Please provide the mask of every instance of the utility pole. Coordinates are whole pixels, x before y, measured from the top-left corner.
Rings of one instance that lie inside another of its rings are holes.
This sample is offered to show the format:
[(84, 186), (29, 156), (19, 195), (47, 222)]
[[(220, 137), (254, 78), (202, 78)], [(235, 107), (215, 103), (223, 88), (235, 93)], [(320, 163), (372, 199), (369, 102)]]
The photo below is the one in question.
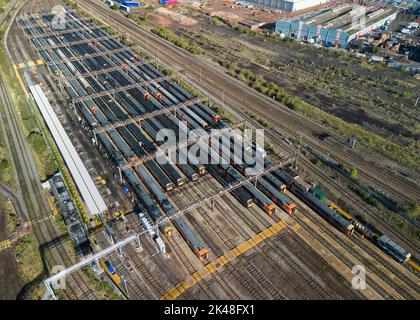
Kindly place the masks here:
[(299, 143), (297, 155), (296, 157), (294, 167), (296, 171), (298, 163), (298, 162), (301, 151), (302, 140), (302, 136), (299, 136)]

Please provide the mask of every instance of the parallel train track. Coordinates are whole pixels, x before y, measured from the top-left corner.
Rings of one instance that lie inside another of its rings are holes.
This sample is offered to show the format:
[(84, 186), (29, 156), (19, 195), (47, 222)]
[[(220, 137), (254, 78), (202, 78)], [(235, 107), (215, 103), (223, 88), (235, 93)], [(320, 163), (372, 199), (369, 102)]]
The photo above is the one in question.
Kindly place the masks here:
[[(396, 290), (399, 294), (408, 299), (413, 299), (414, 297), (405, 288), (407, 284), (415, 291), (417, 291), (417, 284), (406, 276), (399, 270), (394, 267), (388, 262), (372, 250), (368, 248), (366, 243), (359, 239), (355, 238), (342, 239), (341, 234), (337, 234), (339, 231), (332, 231), (324, 220), (318, 216), (311, 214), (300, 208), (299, 212), (294, 217), (300, 224), (303, 227), (317, 239), (325, 244), (326, 242), (323, 238), (308, 226), (304, 219), (302, 219), (300, 215), (304, 216), (312, 222), (318, 225), (323, 225), (327, 226), (321, 230), (333, 239), (343, 248), (351, 254), (351, 256), (362, 262), (370, 270), (376, 274), (391, 287)], [(379, 262), (380, 268), (367, 259), (355, 249), (352, 242), (356, 242), (362, 250), (367, 252), (374, 261)], [(331, 244), (327, 244), (328, 248), (338, 254), (346, 265), (352, 268), (354, 264), (346, 257), (332, 246)], [(386, 269), (393, 272), (393, 276), (391, 277), (381, 269)], [(373, 285), (378, 290), (388, 296), (385, 292), (377, 286)]]
[[(39, 177), (30, 154), (25, 145), (24, 139), (14, 113), (14, 109), (2, 78), (0, 84), (5, 112), (2, 115), (6, 125), (5, 127), (10, 144), (11, 154), (15, 161), (13, 161), (18, 179), (18, 184), (21, 190), (37, 241), (40, 246), (44, 245), (60, 236), (50, 219), (50, 211), (45, 202), (39, 183)], [(65, 294), (70, 298), (94, 299), (95, 296), (85, 281), (78, 273), (69, 276)], [(70, 265), (72, 262), (68, 253), (62, 243), (56, 245), (47, 252), (44, 252), (44, 258), (47, 266), (52, 267), (56, 265)], [(25, 59), (22, 49), (20, 50), (21, 58)], [(48, 270), (44, 269), (44, 273), (48, 274)], [(19, 40), (16, 44), (20, 43)]]
[[(116, 19), (118, 26), (134, 39), (140, 42), (143, 47), (161, 58), (170, 65), (179, 68), (179, 64), (187, 69), (190, 78), (198, 83), (199, 79), (205, 79), (200, 82), (213, 96), (219, 97), (223, 91), (228, 105), (237, 107), (233, 109), (243, 111), (244, 106), (263, 118), (269, 119), (271, 123), (287, 132), (293, 136), (299, 134), (304, 136), (306, 142), (318, 149), (329, 149), (341, 160), (349, 164), (358, 166), (360, 175), (380, 186), (386, 181), (392, 180), (392, 182), (383, 187), (390, 193), (398, 195), (400, 199), (408, 200), (419, 199), (418, 186), (402, 178), (397, 178), (385, 168), (378, 169), (372, 160), (368, 160), (348, 148), (343, 148), (345, 144), (337, 136), (330, 134), (338, 142), (326, 141), (321, 144), (315, 136), (324, 131), (319, 125), (290, 110), (285, 108), (266, 97), (246, 87), (240, 82), (230, 78), (219, 68), (174, 46), (174, 45), (143, 29), (119, 14), (114, 14), (112, 18), (115, 24)], [(80, 5), (89, 10), (93, 16), (99, 16), (104, 20), (110, 22), (107, 8), (99, 4), (88, 1), (76, 2)], [(366, 154), (366, 150), (362, 150), (362, 154)], [(377, 159), (379, 155), (372, 156)], [(265, 108), (261, 108), (264, 104)]]

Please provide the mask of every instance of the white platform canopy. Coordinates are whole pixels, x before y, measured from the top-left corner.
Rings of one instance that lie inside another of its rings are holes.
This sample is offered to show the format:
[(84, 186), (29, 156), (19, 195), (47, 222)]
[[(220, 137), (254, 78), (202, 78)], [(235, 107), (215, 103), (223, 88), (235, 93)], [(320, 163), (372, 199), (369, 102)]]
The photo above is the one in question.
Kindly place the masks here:
[(107, 210), (107, 207), (95, 184), (82, 161), (54, 111), (40, 86), (38, 85), (28, 87), (48, 127), (59, 150), (84, 202), (89, 219), (91, 219), (93, 215), (101, 213)]

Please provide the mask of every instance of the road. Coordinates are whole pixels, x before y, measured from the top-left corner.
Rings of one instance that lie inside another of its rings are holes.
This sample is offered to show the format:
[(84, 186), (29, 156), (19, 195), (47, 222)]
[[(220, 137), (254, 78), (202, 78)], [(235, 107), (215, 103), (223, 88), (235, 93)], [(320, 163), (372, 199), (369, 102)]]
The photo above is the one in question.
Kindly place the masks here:
[[(223, 68), (203, 57), (195, 56), (150, 32), (142, 27), (127, 19), (120, 13), (113, 11), (110, 15), (110, 10), (101, 3), (89, 1), (75, 0), (79, 5), (101, 20), (128, 35), (131, 40), (175, 70), (184, 70), (187, 74), (189, 79), (197, 85), (203, 92), (208, 94), (216, 101), (223, 100), (225, 104), (245, 118), (249, 118), (244, 111), (250, 111), (262, 118), (266, 119), (269, 124), (293, 136), (301, 135), (305, 143), (317, 149), (330, 152), (331, 156), (350, 166), (357, 166), (360, 178), (367, 181), (381, 189), (398, 200), (409, 201), (420, 201), (420, 187), (402, 177), (398, 177), (387, 167), (391, 166), (390, 161), (382, 156), (370, 152), (360, 147), (353, 150), (346, 146), (342, 138), (329, 131), (330, 138), (321, 142), (317, 136), (329, 130), (319, 124), (257, 92), (239, 81), (227, 75)], [(400, 165), (391, 164), (401, 170)]]

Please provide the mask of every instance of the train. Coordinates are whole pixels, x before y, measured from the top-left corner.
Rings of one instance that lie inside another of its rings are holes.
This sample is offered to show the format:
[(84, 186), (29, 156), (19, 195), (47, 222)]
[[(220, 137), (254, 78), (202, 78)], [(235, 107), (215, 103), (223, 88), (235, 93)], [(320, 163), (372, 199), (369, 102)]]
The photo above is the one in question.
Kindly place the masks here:
[(378, 238), (374, 238), (373, 241), (380, 248), (385, 252), (392, 256), (395, 259), (402, 264), (406, 262), (410, 259), (411, 255), (410, 253), (409, 253), (395, 242), (385, 235), (383, 235)]
[(175, 209), (174, 208), (166, 196), (153, 180), (143, 167), (140, 166), (135, 168), (135, 170), (150, 190), (154, 196), (157, 201), (170, 218), (172, 216), (172, 222), (175, 226), (178, 231), (191, 248), (195, 253), (200, 260), (203, 261), (207, 259), (208, 248), (206, 244), (200, 239), (197, 236), (185, 222), (183, 217), (177, 216), (173, 217), (175, 213)]
[[(98, 146), (106, 151), (105, 158), (109, 159), (117, 166), (123, 165), (127, 162), (123, 159), (134, 160), (143, 155), (143, 147), (149, 152), (153, 152), (153, 146), (142, 134), (135, 125), (131, 124), (126, 126), (96, 134), (93, 140)], [(82, 103), (77, 103), (76, 107), (87, 122), (91, 127), (102, 126), (121, 120), (127, 119), (126, 113), (120, 111), (119, 106), (110, 99), (104, 98), (87, 100)], [(158, 223), (163, 233), (169, 237), (172, 233), (172, 229), (152, 197), (138, 179), (139, 170), (130, 169), (122, 170), (121, 174), (128, 183), (128, 185), (147, 212)], [(92, 77), (84, 79), (79, 78), (79, 82), (70, 80), (72, 86), (65, 88), (71, 98), (91, 94), (100, 89), (97, 83), (102, 77), (102, 85), (108, 90), (125, 84), (117, 82), (126, 81), (123, 76), (117, 77), (117, 73), (106, 75), (99, 75), (97, 80)], [(158, 182), (165, 181), (162, 187), (166, 190), (171, 190), (174, 183), (181, 186), (185, 181), (170, 164), (163, 164), (152, 161), (144, 164)], [(186, 241), (193, 249), (202, 261), (206, 259), (208, 248), (195, 234), (187, 224), (183, 217), (173, 217), (173, 223)], [(117, 93), (115, 96), (120, 98), (119, 105), (125, 98), (124, 107), (131, 116), (149, 112), (153, 109), (162, 107), (158, 105), (142, 105), (133, 91), (133, 96)], [(145, 183), (147, 188), (153, 185), (152, 193), (165, 212), (170, 216), (174, 214), (175, 210), (166, 198), (161, 197), (160, 191), (149, 174)], [(192, 165), (185, 160), (185, 164), (180, 166), (180, 170), (184, 169), (187, 176), (194, 180), (198, 177), (197, 173), (205, 173), (204, 166), (200, 165)], [(84, 69), (79, 62), (64, 62), (58, 69), (63, 71), (64, 76), (79, 75), (79, 68)], [(94, 60), (84, 61), (94, 70), (110, 64), (104, 60), (110, 60), (104, 56)], [(163, 128), (156, 119), (142, 122), (142, 129), (146, 123), (151, 129), (146, 133), (152, 138), (157, 129)], [(91, 54), (94, 47), (87, 44), (83, 50), (81, 45), (74, 46), (73, 50), (80, 51), (79, 55)], [(167, 127), (169, 123), (174, 128), (174, 117), (170, 120), (159, 116), (159, 120)], [(141, 142), (141, 147), (137, 146), (131, 135)], [(109, 43), (118, 43), (114, 40), (109, 40)], [(54, 51), (52, 50), (47, 54), (54, 55)], [(74, 68), (73, 64), (77, 64), (78, 68)], [(146, 73), (138, 73), (143, 77)], [(205, 106), (200, 106), (202, 112)], [(191, 121), (196, 117), (190, 116)], [(98, 64), (97, 60), (104, 61)], [(63, 52), (61, 59), (65, 58)], [(69, 56), (73, 55), (69, 51)], [(115, 59), (119, 59), (116, 55)]]
[[(263, 209), (267, 214), (272, 215), (275, 211), (275, 207), (274, 203), (256, 188), (249, 182), (246, 182), (243, 187), (246, 192), (250, 195), (254, 203), (255, 203)], [(238, 181), (242, 180), (243, 178), (235, 169), (231, 167), (227, 167), (224, 172), (229, 176)]]
[(282, 169), (273, 170), (273, 174), (278, 178), (283, 181), (287, 188), (292, 193), (300, 199), (313, 210), (330, 223), (338, 229), (343, 232), (350, 234), (354, 233), (354, 225), (340, 214), (328, 206), (311, 193), (304, 187), (289, 175)]
[(267, 181), (270, 178), (264, 177), (257, 179), (257, 186), (271, 199), (281, 208), (287, 213), (290, 215), (294, 214), (296, 210), (296, 206), (294, 202), (289, 198), (285, 195), (279, 191), (271, 184)]
[[(208, 172), (219, 181), (219, 183), (226, 187), (235, 183), (235, 180), (224, 172), (222, 168), (215, 164), (208, 164), (207, 167)], [(231, 194), (237, 199), (239, 203), (243, 205), (244, 207), (249, 208), (253, 206), (254, 202), (252, 198), (243, 188), (244, 187), (240, 187), (232, 190)]]
[(168, 222), (164, 221), (165, 217), (157, 206), (155, 202), (152, 198), (150, 194), (146, 192), (138, 179), (134, 174), (133, 170), (124, 170), (123, 173), (130, 185), (137, 198), (143, 205), (143, 206), (157, 224), (159, 224), (159, 227), (165, 236), (172, 236), (172, 228)]
[[(267, 181), (259, 179), (256, 186), (254, 186), (249, 182), (245, 184), (243, 188), (247, 191), (252, 198), (252, 200), (268, 214), (271, 215), (275, 212), (275, 204), (276, 204), (291, 216), (295, 211), (295, 204), (284, 194), (285, 185), (276, 178), (269, 174), (266, 177), (275, 187), (267, 183)], [(253, 168), (252, 161), (246, 153), (246, 144), (237, 134), (228, 136), (212, 138), (212, 148), (218, 147), (218, 151), (226, 162), (230, 162), (230, 165), (226, 164), (221, 165), (226, 174), (236, 181), (244, 180), (245, 169), (249, 167)], [(240, 147), (239, 153), (243, 156), (238, 158), (235, 148)], [(226, 155), (226, 150), (223, 149), (229, 149), (229, 155)], [(248, 150), (253, 149), (250, 145)]]
[[(289, 190), (330, 223), (340, 230), (346, 233), (351, 234), (355, 231), (369, 240), (394, 259), (402, 264), (410, 260), (411, 254), (387, 236), (365, 221), (361, 222), (354, 218), (344, 210), (330, 200), (326, 199), (321, 191), (311, 192), (312, 188), (308, 191), (282, 169), (278, 169), (273, 172), (280, 180), (284, 182), (288, 190)], [(323, 201), (319, 199), (324, 199)]]

